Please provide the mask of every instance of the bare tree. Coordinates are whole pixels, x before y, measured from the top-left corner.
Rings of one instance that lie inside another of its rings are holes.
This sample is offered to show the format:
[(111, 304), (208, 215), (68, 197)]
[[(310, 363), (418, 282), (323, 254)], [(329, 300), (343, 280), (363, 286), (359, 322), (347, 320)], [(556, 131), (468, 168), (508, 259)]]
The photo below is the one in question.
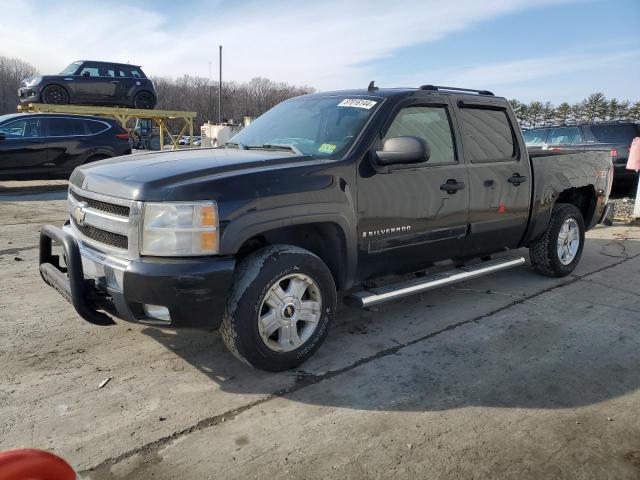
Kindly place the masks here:
[(0, 56), (0, 114), (11, 113), (16, 112), (16, 107), (19, 101), (18, 91), (22, 79), (35, 75), (37, 72), (36, 68), (30, 64), (19, 59), (4, 56)]

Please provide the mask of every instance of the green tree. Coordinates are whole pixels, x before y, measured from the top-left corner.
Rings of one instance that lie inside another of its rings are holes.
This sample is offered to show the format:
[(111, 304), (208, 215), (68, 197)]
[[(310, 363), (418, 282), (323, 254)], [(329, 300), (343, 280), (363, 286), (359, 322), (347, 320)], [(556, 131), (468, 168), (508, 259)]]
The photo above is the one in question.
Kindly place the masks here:
[(538, 126), (542, 125), (543, 111), (544, 107), (542, 103), (538, 101), (532, 101), (527, 108), (528, 113), (527, 117), (528, 125), (534, 128)]
[(572, 108), (571, 105), (566, 102), (562, 102), (556, 109), (555, 114), (555, 122), (562, 124), (571, 123)]
[(603, 120), (607, 117), (608, 109), (608, 103), (603, 93), (599, 92), (590, 95), (582, 104), (584, 121), (593, 122), (597, 120)]
[(541, 113), (542, 121), (541, 119), (543, 125), (547, 125), (553, 123), (555, 115), (556, 110), (554, 105), (547, 101), (543, 104)]

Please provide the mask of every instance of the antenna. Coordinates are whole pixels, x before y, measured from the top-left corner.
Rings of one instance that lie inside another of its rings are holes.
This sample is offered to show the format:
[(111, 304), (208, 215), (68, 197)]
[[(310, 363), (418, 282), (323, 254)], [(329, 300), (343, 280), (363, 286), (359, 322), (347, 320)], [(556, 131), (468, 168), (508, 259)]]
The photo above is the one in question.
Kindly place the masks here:
[(379, 87), (375, 86), (375, 80), (372, 80), (369, 85), (368, 87), (368, 91), (374, 91), (379, 89)]

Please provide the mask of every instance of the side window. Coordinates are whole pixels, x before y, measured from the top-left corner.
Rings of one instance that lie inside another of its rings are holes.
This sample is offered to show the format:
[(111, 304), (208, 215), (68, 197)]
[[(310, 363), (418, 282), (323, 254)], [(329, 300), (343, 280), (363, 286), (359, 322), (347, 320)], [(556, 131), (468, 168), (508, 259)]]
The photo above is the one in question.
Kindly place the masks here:
[(576, 127), (561, 127), (552, 129), (549, 135), (548, 142), (546, 142), (550, 145), (573, 144), (578, 144), (583, 143), (581, 135), (579, 129)]
[(100, 76), (99, 68), (97, 64), (89, 63), (85, 63), (81, 69), (79, 73), (79, 75), (84, 76), (96, 77)]
[(89, 135), (90, 134), (97, 134), (102, 132), (108, 129), (108, 126), (101, 122), (92, 120), (87, 120), (85, 121), (84, 121), (86, 129)]
[(462, 139), (465, 157), (473, 163), (486, 163), (516, 160), (517, 148), (511, 123), (505, 110), (501, 109), (497, 110), (493, 109), (466, 107), (460, 108), (463, 135)]
[(143, 78), (143, 76), (140, 70), (134, 67), (123, 66), (119, 66), (119, 76), (121, 77), (138, 78)]
[(80, 135), (85, 135), (85, 130), (84, 125), (82, 120), (69, 118), (47, 118), (48, 132), (48, 136), (53, 137), (58, 137)]
[(17, 138), (36, 138), (42, 136), (42, 132), (41, 128), (42, 120), (37, 118), (29, 118), (15, 121), (0, 127), (0, 132), (5, 134), (6, 139)]
[(526, 145), (529, 146), (541, 145), (545, 143), (546, 137), (547, 137), (548, 129), (537, 129), (535, 130), (530, 130), (523, 132), (523, 135)]
[(413, 136), (425, 139), (430, 146), (431, 154), (428, 165), (458, 163), (455, 154), (453, 135), (446, 107), (426, 106), (413, 106), (402, 109), (397, 115), (386, 133), (384, 139), (401, 136)]

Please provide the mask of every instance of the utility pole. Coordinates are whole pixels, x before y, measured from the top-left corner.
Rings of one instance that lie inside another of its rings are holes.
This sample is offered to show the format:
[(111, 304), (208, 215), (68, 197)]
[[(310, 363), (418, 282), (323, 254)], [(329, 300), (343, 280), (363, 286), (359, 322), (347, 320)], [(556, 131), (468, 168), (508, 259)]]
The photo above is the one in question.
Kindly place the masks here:
[(210, 59), (209, 61), (209, 65), (208, 86), (208, 91), (209, 95), (208, 108), (210, 109), (211, 115), (208, 119), (208, 121), (211, 121), (213, 117), (212, 116), (213, 111), (212, 96), (212, 63)]
[(219, 78), (218, 101), (218, 125), (222, 125), (222, 45), (219, 45)]

